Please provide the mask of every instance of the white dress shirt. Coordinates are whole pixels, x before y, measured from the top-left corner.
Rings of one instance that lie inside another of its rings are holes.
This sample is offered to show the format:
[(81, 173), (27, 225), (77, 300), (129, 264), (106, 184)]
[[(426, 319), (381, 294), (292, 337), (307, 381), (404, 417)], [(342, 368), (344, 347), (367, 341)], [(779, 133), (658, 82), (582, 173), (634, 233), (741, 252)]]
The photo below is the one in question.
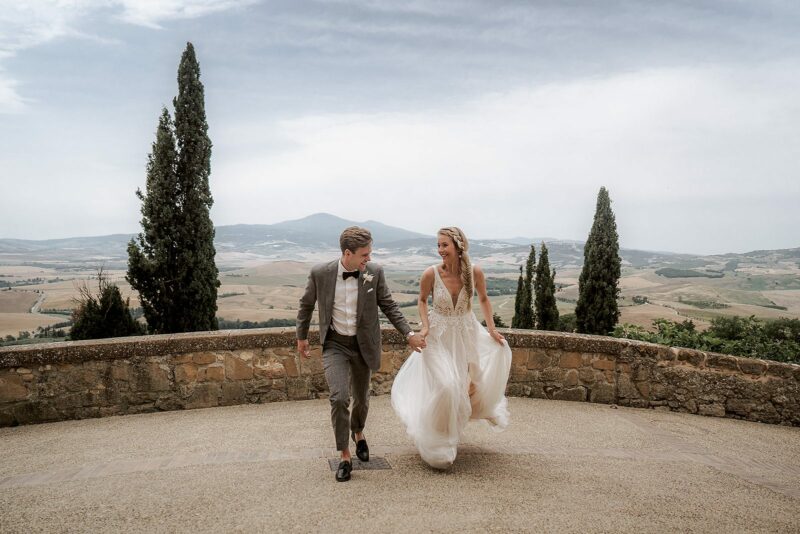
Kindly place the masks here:
[(333, 304), (332, 319), (332, 325), (335, 331), (341, 335), (352, 336), (356, 335), (357, 304), (358, 296), (358, 285), (360, 277), (363, 273), (359, 273), (359, 277), (351, 277), (344, 281), (342, 275), (346, 270), (340, 260), (338, 264), (338, 270)]

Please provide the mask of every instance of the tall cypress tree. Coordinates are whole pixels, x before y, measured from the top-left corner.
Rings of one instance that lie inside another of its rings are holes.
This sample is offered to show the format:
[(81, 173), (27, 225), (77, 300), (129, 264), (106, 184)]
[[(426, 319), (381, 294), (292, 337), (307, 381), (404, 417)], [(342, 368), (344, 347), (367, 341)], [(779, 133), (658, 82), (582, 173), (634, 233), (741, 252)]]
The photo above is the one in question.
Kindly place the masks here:
[(517, 324), (516, 328), (525, 329), (533, 329), (535, 325), (535, 316), (533, 308), (532, 290), (533, 288), (533, 278), (535, 266), (535, 246), (531, 245), (530, 251), (526, 265), (526, 271), (521, 294), (518, 296), (518, 300), (515, 304), (516, 313), (515, 318)]
[(559, 322), (559, 314), (556, 303), (554, 279), (556, 273), (554, 268), (551, 272), (549, 263), (548, 250), (545, 244), (542, 242), (539, 261), (536, 267), (536, 277), (534, 283), (536, 328), (540, 330), (557, 330)]
[(520, 273), (518, 281), (515, 300), (515, 308), (514, 315), (512, 319), (512, 328), (520, 328), (519, 324), (520, 318), (521, 320), (520, 312), (523, 296), (524, 284), (523, 271), (523, 267), (520, 265), (519, 269)]
[(210, 330), (217, 328), (216, 310), (218, 271), (214, 262), (215, 250), (213, 243), (214, 229), (209, 212), (213, 202), (209, 186), (211, 146), (204, 108), (204, 90), (199, 78), (200, 72), (192, 44), (188, 42), (178, 69), (178, 95), (174, 100), (175, 114), (174, 135), (167, 110), (163, 111), (148, 167), (147, 194), (136, 193), (142, 201), (142, 224), (144, 232), (139, 235), (139, 243), (132, 241), (128, 247), (129, 258), (128, 281), (140, 294), (145, 315), (151, 330), (158, 333)]
[(601, 187), (597, 199), (596, 211), (592, 228), (584, 248), (584, 263), (579, 280), (579, 296), (575, 313), (578, 332), (583, 333), (607, 335), (615, 328), (619, 315), (617, 300), (619, 292), (618, 284), (621, 273), (621, 261), (619, 255), (618, 233), (609, 195), (605, 187)]
[(176, 169), (181, 194), (179, 198), (180, 212), (180, 261), (175, 272), (184, 289), (183, 331), (214, 330), (218, 328), (216, 316), (217, 306), (218, 271), (214, 259), (216, 253), (213, 242), (215, 231), (209, 213), (213, 202), (209, 185), (211, 147), (204, 105), (204, 87), (200, 80), (200, 70), (192, 44), (188, 42), (178, 69), (178, 96), (174, 99), (175, 115), (175, 129), (178, 152)]
[(179, 312), (181, 288), (174, 276), (172, 269), (177, 262), (178, 246), (176, 230), (179, 224), (177, 199), (180, 190), (175, 169), (177, 158), (172, 122), (167, 109), (163, 107), (147, 167), (146, 194), (137, 189), (136, 194), (142, 203), (142, 232), (128, 244), (128, 271), (126, 279), (138, 293), (150, 333), (164, 333), (181, 331), (175, 320)]

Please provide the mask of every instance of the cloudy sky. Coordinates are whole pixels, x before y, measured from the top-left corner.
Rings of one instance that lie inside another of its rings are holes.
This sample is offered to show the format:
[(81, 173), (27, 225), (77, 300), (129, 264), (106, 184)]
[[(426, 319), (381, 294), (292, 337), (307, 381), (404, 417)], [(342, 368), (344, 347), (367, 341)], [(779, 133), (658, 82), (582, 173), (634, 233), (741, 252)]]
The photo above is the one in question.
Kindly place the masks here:
[(315, 2), (255, 0), (0, 0), (0, 237), (34, 239), (138, 232), (139, 204), (133, 192), (144, 184), (146, 162), (162, 105), (172, 106), (177, 65), (187, 41), (194, 43), (202, 71), (213, 150), (211, 180), (214, 224), (271, 223), (324, 211), (355, 220), (375, 220), (430, 234), (442, 225), (459, 225), (472, 237), (545, 237), (586, 239), (600, 185), (610, 189), (623, 247), (681, 252), (716, 253), (800, 246), (800, 4), (793, 1), (498, 1), (368, 0)]

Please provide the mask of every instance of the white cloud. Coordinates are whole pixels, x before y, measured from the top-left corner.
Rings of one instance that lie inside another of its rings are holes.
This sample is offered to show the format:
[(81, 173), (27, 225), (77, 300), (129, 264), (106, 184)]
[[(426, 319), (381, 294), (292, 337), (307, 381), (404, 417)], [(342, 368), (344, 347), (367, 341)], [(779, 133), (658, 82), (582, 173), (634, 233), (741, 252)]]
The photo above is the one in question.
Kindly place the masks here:
[(25, 106), (25, 101), (15, 89), (18, 84), (16, 80), (11, 79), (4, 77), (4, 73), (0, 69), (0, 114), (18, 113), (24, 110)]
[[(81, 21), (89, 15), (104, 10), (115, 13), (117, 18), (127, 23), (160, 29), (160, 23), (164, 21), (199, 17), (213, 13), (253, 4), (259, 0), (43, 0), (30, 1), (10, 0), (0, 0), (0, 62), (25, 50), (64, 37), (93, 40), (104, 44), (117, 43), (116, 39), (84, 32), (80, 29)], [(26, 100), (16, 89), (16, 82), (11, 78), (0, 78), (0, 113), (10, 113), (23, 111)]]
[(195, 18), (214, 13), (247, 6), (256, 3), (260, 0), (115, 0), (115, 3), (121, 5), (123, 10), (119, 16), (121, 20), (134, 24), (155, 28), (161, 28), (160, 23), (164, 21), (188, 18)]
[[(731, 219), (742, 228), (715, 228), (719, 224), (732, 224), (726, 214), (751, 200), (800, 198), (796, 158), (800, 112), (793, 103), (798, 83), (782, 73), (796, 71), (792, 65), (771, 65), (747, 72), (722, 69), (662, 69), (527, 88), (492, 95), (443, 111), (400, 114), (312, 116), (272, 125), (223, 124), (215, 137), (214, 190), (218, 223), (275, 221), (314, 211), (331, 211), (356, 219), (375, 219), (427, 232), (442, 224), (461, 224), (478, 236), (543, 235), (583, 239), (590, 226), (595, 194), (602, 184), (610, 188), (619, 219), (623, 245), (678, 250), (724, 250), (758, 227), (765, 214), (742, 212)], [(263, 138), (265, 147), (279, 138), (285, 150), (267, 155), (226, 157), (227, 131), (248, 139), (251, 147)], [(712, 243), (700, 232), (685, 236), (673, 230), (684, 226), (718, 231), (727, 237)]]

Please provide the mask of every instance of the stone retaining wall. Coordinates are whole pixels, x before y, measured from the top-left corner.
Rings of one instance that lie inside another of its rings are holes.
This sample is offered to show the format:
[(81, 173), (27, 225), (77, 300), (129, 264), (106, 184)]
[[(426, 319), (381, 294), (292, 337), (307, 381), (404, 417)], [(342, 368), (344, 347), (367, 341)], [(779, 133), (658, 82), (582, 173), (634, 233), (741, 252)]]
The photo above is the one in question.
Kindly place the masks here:
[[(296, 356), (294, 329), (265, 329), (255, 330), (208, 332), (19, 346), (0, 348), (0, 426), (157, 411), (316, 398), (327, 395), (318, 344), (307, 361)], [(507, 395), (615, 404), (800, 426), (800, 365), (736, 357), (612, 338), (547, 332), (509, 330), (504, 332), (513, 350), (513, 360)], [(409, 352), (403, 338), (393, 330), (383, 331), (384, 352), (380, 371), (373, 376), (373, 394), (388, 394), (394, 376)], [(319, 340), (316, 332), (310, 333), (312, 348)]]

